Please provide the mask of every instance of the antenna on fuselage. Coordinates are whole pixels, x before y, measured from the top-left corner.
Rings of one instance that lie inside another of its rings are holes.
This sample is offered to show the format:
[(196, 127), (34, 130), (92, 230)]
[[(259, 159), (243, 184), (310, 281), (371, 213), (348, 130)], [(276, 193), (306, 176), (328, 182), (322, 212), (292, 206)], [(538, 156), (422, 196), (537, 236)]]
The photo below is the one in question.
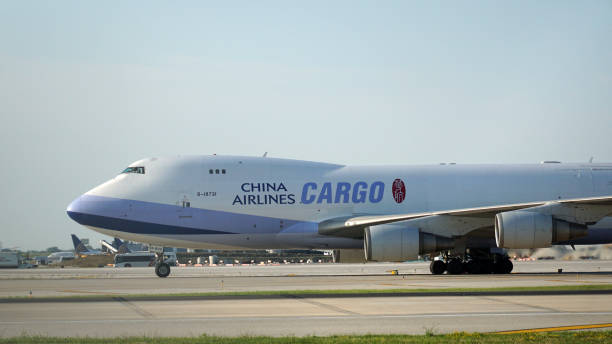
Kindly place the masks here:
[(267, 157), (268, 152), (266, 151), (263, 155), (264, 158)]
[(589, 160), (589, 163), (593, 163), (594, 158), (592, 155)]

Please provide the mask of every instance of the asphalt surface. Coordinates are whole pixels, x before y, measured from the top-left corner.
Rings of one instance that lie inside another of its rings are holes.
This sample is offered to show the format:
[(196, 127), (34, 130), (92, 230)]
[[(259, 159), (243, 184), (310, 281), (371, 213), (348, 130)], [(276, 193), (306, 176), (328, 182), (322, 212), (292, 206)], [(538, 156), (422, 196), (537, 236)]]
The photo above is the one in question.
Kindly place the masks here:
[(58, 336), (198, 336), (202, 334), (230, 336), (247, 335), (312, 335), (390, 333), (421, 334), (430, 331), (441, 333), (459, 331), (480, 332), (503, 331), (539, 327), (564, 326), (584, 324), (612, 323), (611, 295), (580, 295), (558, 296), (488, 296), (312, 298), (293, 297), (270, 299), (263, 299), (164, 301), (131, 301), (119, 299), (107, 302), (21, 303), (5, 303), (0, 306), (0, 335), (6, 337), (24, 334)]
[[(257, 290), (426, 288), (576, 285), (612, 284), (612, 261), (560, 262), (516, 262), (516, 273), (507, 275), (426, 276), (427, 264), (306, 265), (218, 267), (198, 268), (175, 268), (170, 278), (162, 279), (150, 276), (154, 273), (151, 268), (111, 269), (58, 269), (0, 270), (0, 297), (33, 295), (29, 302), (0, 302), (0, 337), (10, 337), (24, 334), (59, 336), (91, 336), (98, 337), (144, 335), (149, 336), (195, 336), (203, 334), (231, 336), (244, 335), (317, 335), (383, 333), (402, 333), (421, 334), (429, 331), (444, 333), (456, 331), (483, 332), (505, 331), (530, 328), (612, 323), (612, 294), (534, 295), (524, 294), (503, 295), (483, 294), (463, 296), (407, 296), (403, 295), (326, 297), (308, 296), (191, 299), (133, 300), (126, 294)], [(35, 301), (38, 296), (93, 295), (112, 294), (115, 298), (103, 301), (55, 302)], [(400, 275), (390, 275), (392, 269), (397, 269)], [(564, 273), (558, 275), (557, 268), (564, 268)]]
[[(573, 285), (584, 284), (612, 284), (612, 261), (593, 261), (572, 262), (554, 261), (515, 262), (515, 272), (508, 275), (447, 275), (431, 276), (428, 263), (386, 264), (302, 264), (274, 266), (196, 267), (173, 268), (170, 277), (163, 279), (156, 276), (152, 268), (137, 268), (9, 269), (0, 270), (0, 297), (15, 296), (56, 296), (110, 294), (118, 295), (133, 294), (188, 293), (230, 291), (289, 290), (313, 289), (318, 290), (341, 289), (375, 289), (464, 288), (476, 288)], [(392, 275), (391, 270), (397, 270), (399, 275)], [(556, 273), (559, 268), (564, 269), (562, 274)]]

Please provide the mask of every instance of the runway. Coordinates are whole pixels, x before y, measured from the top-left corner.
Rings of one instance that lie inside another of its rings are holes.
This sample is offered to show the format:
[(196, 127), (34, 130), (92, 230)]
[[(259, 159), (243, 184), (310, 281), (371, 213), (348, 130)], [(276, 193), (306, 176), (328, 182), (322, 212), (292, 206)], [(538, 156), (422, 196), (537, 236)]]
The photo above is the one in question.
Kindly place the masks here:
[(283, 336), (288, 335), (375, 334), (394, 333), (421, 334), (427, 331), (445, 333), (457, 331), (480, 332), (504, 331), (537, 327), (562, 326), (585, 324), (612, 323), (612, 309), (609, 295), (571, 295), (567, 296), (521, 296), (395, 297), (316, 298), (286, 297), (258, 299), (179, 301), (128, 301), (119, 299), (107, 302), (19, 303), (4, 303), (0, 309), (0, 333), (4, 338), (23, 334), (57, 336), (198, 336), (202, 334), (227, 336), (250, 335), (262, 335)]
[[(107, 294), (120, 295), (133, 294), (192, 293), (230, 291), (247, 291), (365, 289), (481, 288), (599, 284), (612, 284), (612, 261), (551, 261), (515, 262), (515, 272), (509, 275), (448, 275), (432, 276), (429, 272), (429, 264), (423, 262), (399, 264), (298, 264), (275, 266), (254, 266), (173, 268), (170, 277), (163, 279), (156, 277), (152, 268), (88, 268), (58, 269), (0, 270), (0, 297), (15, 296), (57, 296)], [(399, 275), (392, 275), (391, 270), (398, 270)], [(559, 268), (564, 269), (562, 274), (556, 273)]]
[[(516, 270), (524, 272), (507, 275), (489, 275), (433, 276), (418, 273), (426, 267), (424, 263), (400, 264), (345, 265), (341, 264), (253, 267), (195, 268), (174, 269), (172, 277), (165, 279), (151, 277), (151, 269), (110, 269), (0, 270), (0, 296), (22, 296), (32, 289), (33, 299), (27, 302), (3, 302), (0, 306), (0, 337), (10, 337), (24, 334), (58, 336), (197, 336), (202, 334), (230, 336), (245, 335), (273, 335), (387, 334), (392, 333), (422, 334), (426, 332), (445, 333), (457, 331), (480, 332), (508, 331), (530, 328), (612, 323), (612, 294), (538, 295), (402, 296), (392, 296), (308, 297), (295, 295), (240, 298), (179, 299), (170, 297), (162, 300), (135, 300), (125, 295), (177, 292), (231, 291), (235, 290), (372, 289), (514, 286), (612, 284), (612, 261), (560, 262), (518, 262)], [(35, 301), (38, 296), (76, 295), (113, 294), (115, 298), (97, 302)], [(556, 267), (560, 265), (573, 272), (557, 274)], [(400, 275), (391, 275), (388, 271), (398, 267)]]

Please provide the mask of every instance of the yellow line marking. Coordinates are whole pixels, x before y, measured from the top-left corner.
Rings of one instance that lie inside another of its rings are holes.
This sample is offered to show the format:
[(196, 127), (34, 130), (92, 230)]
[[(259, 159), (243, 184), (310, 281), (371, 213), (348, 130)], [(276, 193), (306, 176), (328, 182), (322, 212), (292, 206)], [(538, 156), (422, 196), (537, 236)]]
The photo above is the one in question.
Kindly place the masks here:
[(508, 334), (531, 333), (543, 332), (562, 331), (577, 330), (588, 329), (603, 328), (608, 327), (612, 327), (612, 323), (607, 323), (603, 324), (599, 324), (579, 325), (568, 326), (552, 327), (544, 328), (528, 329), (508, 331), (496, 332), (493, 333), (500, 334)]

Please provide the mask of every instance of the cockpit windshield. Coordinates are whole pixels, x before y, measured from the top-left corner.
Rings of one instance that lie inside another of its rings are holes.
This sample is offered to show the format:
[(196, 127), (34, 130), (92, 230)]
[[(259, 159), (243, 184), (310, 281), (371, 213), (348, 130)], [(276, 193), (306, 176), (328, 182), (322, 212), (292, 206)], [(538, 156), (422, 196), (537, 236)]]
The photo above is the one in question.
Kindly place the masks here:
[(145, 172), (145, 168), (143, 167), (129, 167), (127, 168), (121, 172), (122, 174), (125, 173), (133, 173), (144, 174)]

